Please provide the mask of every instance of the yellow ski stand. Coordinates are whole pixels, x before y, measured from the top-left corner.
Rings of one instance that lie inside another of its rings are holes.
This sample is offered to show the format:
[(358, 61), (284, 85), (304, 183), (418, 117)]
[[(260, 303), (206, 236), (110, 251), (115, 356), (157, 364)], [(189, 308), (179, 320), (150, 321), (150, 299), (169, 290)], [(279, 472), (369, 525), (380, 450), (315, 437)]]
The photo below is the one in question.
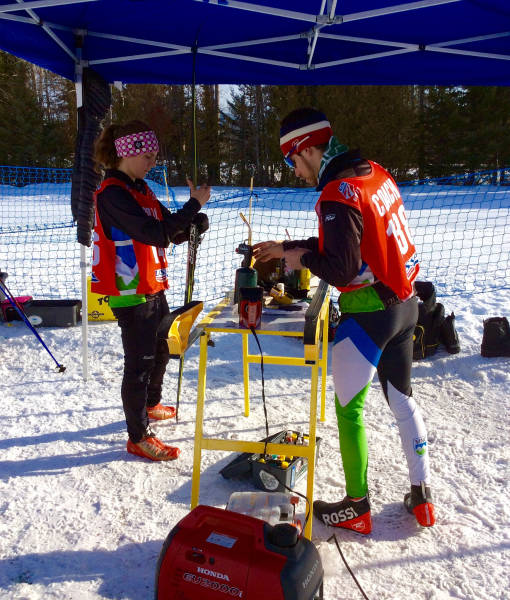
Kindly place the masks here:
[(188, 346), (188, 342), (191, 330), (196, 319), (203, 309), (203, 303), (200, 301), (192, 301), (166, 315), (161, 322), (158, 328), (158, 338), (166, 340), (171, 358), (179, 358), (183, 356)]
[[(308, 425), (309, 446), (292, 446), (292, 455), (305, 457), (308, 462), (306, 496), (312, 506), (316, 455), (316, 430), (319, 387), (321, 382), (320, 405), (320, 419), (325, 420), (325, 400), (327, 357), (327, 327), (329, 303), (329, 287), (325, 282), (321, 282), (306, 313), (281, 311), (281, 315), (263, 316), (261, 325), (257, 330), (258, 336), (277, 336), (302, 338), (304, 345), (302, 357), (290, 356), (279, 356), (264, 354), (264, 364), (271, 364), (306, 367), (310, 369), (309, 421)], [(191, 501), (191, 509), (199, 504), (201, 462), (203, 450), (278, 454), (289, 454), (289, 444), (206, 437), (204, 431), (205, 400), (208, 346), (211, 333), (219, 332), (241, 335), (244, 391), (244, 416), (249, 416), (250, 411), (249, 388), (249, 364), (261, 364), (261, 355), (249, 354), (248, 339), (252, 332), (237, 325), (238, 316), (232, 304), (231, 294), (205, 316), (193, 331), (200, 331), (200, 350), (195, 428), (194, 452)], [(311, 539), (312, 527), (312, 518), (310, 518), (304, 531), (306, 538)]]

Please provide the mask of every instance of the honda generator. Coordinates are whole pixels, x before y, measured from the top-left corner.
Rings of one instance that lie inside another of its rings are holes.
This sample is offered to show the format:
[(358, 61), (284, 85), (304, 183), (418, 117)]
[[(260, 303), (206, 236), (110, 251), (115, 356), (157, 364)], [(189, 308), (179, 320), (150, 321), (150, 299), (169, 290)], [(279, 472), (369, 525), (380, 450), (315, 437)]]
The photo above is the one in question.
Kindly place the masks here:
[(213, 507), (200, 505), (195, 508), (171, 530), (165, 541), (157, 564), (155, 588), (155, 600), (218, 600), (236, 598), (248, 600), (323, 600), (323, 569), (319, 553), (312, 542), (300, 536), (296, 527), (288, 523), (281, 523), (273, 526), (262, 520), (250, 516)]

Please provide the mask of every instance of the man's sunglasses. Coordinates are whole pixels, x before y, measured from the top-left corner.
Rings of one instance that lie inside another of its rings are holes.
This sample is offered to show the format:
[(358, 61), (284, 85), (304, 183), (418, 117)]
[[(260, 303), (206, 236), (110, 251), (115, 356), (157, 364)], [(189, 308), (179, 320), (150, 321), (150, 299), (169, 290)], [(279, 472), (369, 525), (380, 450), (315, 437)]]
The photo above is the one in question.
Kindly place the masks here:
[(293, 154), (297, 153), (298, 147), (305, 141), (310, 138), (310, 134), (300, 140), (298, 140), (293, 144), (288, 153), (284, 156), (284, 160), (287, 165), (292, 169), (295, 169), (295, 165), (291, 157)]

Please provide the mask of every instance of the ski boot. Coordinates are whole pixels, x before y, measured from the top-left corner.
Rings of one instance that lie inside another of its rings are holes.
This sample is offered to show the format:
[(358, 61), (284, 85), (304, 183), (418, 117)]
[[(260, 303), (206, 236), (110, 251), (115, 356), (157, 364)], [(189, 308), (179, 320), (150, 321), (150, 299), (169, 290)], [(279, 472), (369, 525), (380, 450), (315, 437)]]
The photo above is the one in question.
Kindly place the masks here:
[(484, 327), (481, 348), (481, 355), (485, 357), (510, 356), (510, 328), (509, 323), (506, 317), (493, 317), (483, 321)]
[(460, 352), (460, 345), (458, 335), (455, 326), (455, 316), (453, 312), (445, 318), (441, 325), (440, 330), (440, 337), (441, 341), (444, 345), (448, 353), (455, 354)]
[(328, 503), (318, 500), (313, 503), (313, 510), (315, 517), (327, 525), (334, 527), (339, 527), (353, 530), (359, 533), (367, 535), (371, 533), (372, 527), (370, 508), (368, 496), (355, 500), (347, 496), (342, 501), (335, 503)]
[(420, 485), (411, 485), (411, 492), (406, 494), (404, 498), (404, 504), (408, 512), (414, 515), (418, 523), (424, 527), (429, 527), (435, 524), (434, 506), (432, 502), (430, 487), (426, 486), (423, 481)]

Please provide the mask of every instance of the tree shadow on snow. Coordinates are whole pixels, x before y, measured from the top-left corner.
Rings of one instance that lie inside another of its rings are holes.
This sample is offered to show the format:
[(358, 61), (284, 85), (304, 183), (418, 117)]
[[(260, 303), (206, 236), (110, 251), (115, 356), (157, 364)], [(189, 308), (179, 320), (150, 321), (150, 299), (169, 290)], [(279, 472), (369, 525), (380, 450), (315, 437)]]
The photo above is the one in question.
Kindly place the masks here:
[(125, 421), (117, 421), (86, 429), (81, 429), (74, 431), (59, 431), (57, 430), (39, 435), (33, 434), (26, 436), (18, 436), (10, 438), (0, 439), (0, 450), (4, 450), (13, 447), (39, 446), (39, 444), (65, 442), (94, 442), (100, 444), (105, 444), (105, 436), (112, 435), (125, 431)]
[[(125, 544), (113, 551), (103, 550), (59, 551), (44, 553), (33, 553), (0, 560), (0, 589), (8, 589), (17, 584), (46, 586), (64, 584), (63, 590), (72, 590), (73, 582), (92, 582), (100, 580), (97, 597), (114, 600), (139, 600), (153, 597), (157, 561), (164, 542), (163, 536), (161, 540)], [(79, 597), (79, 593), (76, 589), (75, 599)], [(168, 532), (164, 532), (165, 538)], [(27, 592), (26, 586), (23, 590)]]
[[(110, 438), (125, 431), (125, 421), (120, 421), (96, 427), (74, 431), (55, 431), (51, 433), (21, 437), (17, 437), (0, 440), (0, 451), (13, 447), (39, 447), (43, 444), (58, 444), (64, 442), (67, 450), (71, 448), (68, 444), (83, 444), (83, 450), (48, 456), (40, 455), (34, 458), (26, 458), (14, 461), (5, 460), (0, 462), (0, 471), (2, 478), (50, 474), (57, 474), (74, 467), (107, 463), (118, 460), (125, 460), (126, 455), (124, 444), (119, 445), (118, 441)], [(91, 445), (96, 443), (99, 447), (96, 452)]]

